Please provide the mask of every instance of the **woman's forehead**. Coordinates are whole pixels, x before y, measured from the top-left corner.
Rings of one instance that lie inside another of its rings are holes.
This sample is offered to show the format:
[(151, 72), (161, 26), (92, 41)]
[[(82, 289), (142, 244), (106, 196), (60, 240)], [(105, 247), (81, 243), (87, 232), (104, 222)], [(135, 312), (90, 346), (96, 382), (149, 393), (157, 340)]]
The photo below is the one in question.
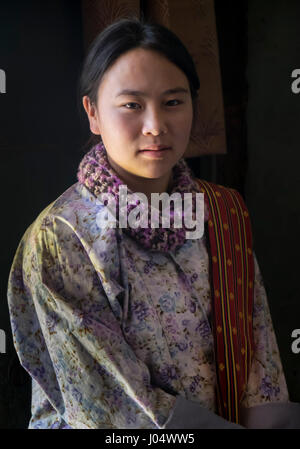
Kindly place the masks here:
[(188, 80), (184, 72), (180, 69), (165, 56), (154, 50), (139, 48), (135, 48), (121, 55), (105, 73), (100, 84), (99, 89), (106, 86), (113, 90), (144, 91), (158, 87), (165, 90), (170, 89), (170, 84), (174, 89), (182, 86), (182, 89), (188, 89)]

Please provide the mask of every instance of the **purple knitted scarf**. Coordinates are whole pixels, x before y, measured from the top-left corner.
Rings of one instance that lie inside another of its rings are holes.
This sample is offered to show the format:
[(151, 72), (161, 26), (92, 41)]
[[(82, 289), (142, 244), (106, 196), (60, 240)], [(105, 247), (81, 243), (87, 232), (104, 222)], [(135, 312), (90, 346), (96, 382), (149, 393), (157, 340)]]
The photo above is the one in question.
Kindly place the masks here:
[[(119, 215), (119, 186), (125, 184), (110, 165), (108, 161), (105, 148), (102, 142), (92, 148), (83, 158), (81, 162), (77, 173), (78, 181), (86, 187), (93, 195), (97, 196), (102, 193), (110, 193), (115, 197), (117, 209), (117, 218)], [(186, 242), (185, 233), (192, 230), (185, 227), (183, 211), (182, 212), (182, 228), (174, 228), (174, 205), (171, 201), (170, 214), (170, 227), (164, 229), (162, 226), (161, 216), (159, 216), (159, 228), (151, 228), (150, 222), (151, 212), (151, 204), (147, 205), (148, 209), (148, 227), (140, 227), (135, 228), (129, 227), (123, 228), (123, 231), (132, 237), (137, 241), (145, 248), (151, 250), (156, 250), (164, 252), (174, 251), (180, 248)], [(180, 193), (183, 200), (183, 193), (192, 193), (192, 216), (194, 220), (196, 216), (195, 212), (196, 202), (195, 193), (201, 192), (185, 160), (181, 158), (173, 168), (173, 185), (172, 190), (169, 195), (176, 192)], [(127, 216), (140, 202), (134, 204), (127, 204)], [(206, 206), (205, 208), (205, 221), (208, 219)], [(134, 193), (127, 187), (128, 194)]]

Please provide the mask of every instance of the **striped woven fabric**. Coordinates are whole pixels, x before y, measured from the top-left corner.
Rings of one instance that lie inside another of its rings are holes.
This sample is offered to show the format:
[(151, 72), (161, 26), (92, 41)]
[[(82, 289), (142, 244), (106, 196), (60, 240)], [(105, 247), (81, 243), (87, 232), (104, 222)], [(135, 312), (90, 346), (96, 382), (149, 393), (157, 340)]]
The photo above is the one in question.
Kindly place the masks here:
[(218, 413), (226, 419), (235, 423), (240, 423), (240, 404), (247, 382), (253, 351), (252, 312), (253, 308), (254, 270), (254, 261), (252, 249), (252, 237), (249, 213), (241, 196), (236, 190), (228, 188), (198, 179), (199, 185), (209, 209), (209, 219), (207, 223), (210, 249), (210, 268), (212, 291), (213, 313), (213, 323), (215, 342)]

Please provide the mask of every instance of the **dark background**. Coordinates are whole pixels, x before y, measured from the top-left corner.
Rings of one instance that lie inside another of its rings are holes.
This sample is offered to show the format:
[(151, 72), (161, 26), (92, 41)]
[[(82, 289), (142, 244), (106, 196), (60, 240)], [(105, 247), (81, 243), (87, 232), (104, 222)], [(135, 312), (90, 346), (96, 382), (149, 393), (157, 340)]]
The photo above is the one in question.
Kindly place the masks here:
[[(227, 155), (199, 157), (188, 161), (197, 176), (238, 189), (245, 198), (252, 217), (255, 249), (264, 279), (283, 364), (292, 401), (300, 402), (300, 354), (293, 354), (291, 332), (300, 327), (299, 274), (299, 221), (300, 216), (299, 137), (300, 96), (291, 92), (291, 71), (300, 67), (300, 3), (296, 0), (215, 0), (227, 137)], [(84, 151), (83, 147), (89, 136), (87, 122), (80, 119), (77, 107), (77, 82), (84, 54), (81, 8), (81, 2), (77, 0), (28, 1), (0, 1), (0, 68), (6, 72), (6, 94), (0, 94), (0, 141), (1, 163), (1, 213), (0, 328), (6, 332), (6, 354), (0, 354), (0, 428), (26, 428), (30, 417), (31, 386), (29, 377), (19, 364), (12, 342), (6, 295), (8, 275), (16, 248), (25, 230), (45, 207), (76, 181), (76, 171)]]

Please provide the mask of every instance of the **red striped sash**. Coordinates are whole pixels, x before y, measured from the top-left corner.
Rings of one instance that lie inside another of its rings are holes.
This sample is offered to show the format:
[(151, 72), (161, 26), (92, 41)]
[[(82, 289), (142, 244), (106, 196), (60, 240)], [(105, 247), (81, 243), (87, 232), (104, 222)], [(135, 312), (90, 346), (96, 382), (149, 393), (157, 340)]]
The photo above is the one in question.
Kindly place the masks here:
[(213, 323), (216, 359), (218, 412), (222, 416), (232, 422), (239, 422), (239, 407), (247, 382), (253, 351), (252, 312), (253, 306), (254, 264), (252, 249), (252, 239), (251, 226), (249, 214), (241, 195), (235, 190), (201, 180), (198, 181), (209, 210), (208, 231), (209, 237), (211, 270), (210, 268), (212, 292), (213, 316)]

